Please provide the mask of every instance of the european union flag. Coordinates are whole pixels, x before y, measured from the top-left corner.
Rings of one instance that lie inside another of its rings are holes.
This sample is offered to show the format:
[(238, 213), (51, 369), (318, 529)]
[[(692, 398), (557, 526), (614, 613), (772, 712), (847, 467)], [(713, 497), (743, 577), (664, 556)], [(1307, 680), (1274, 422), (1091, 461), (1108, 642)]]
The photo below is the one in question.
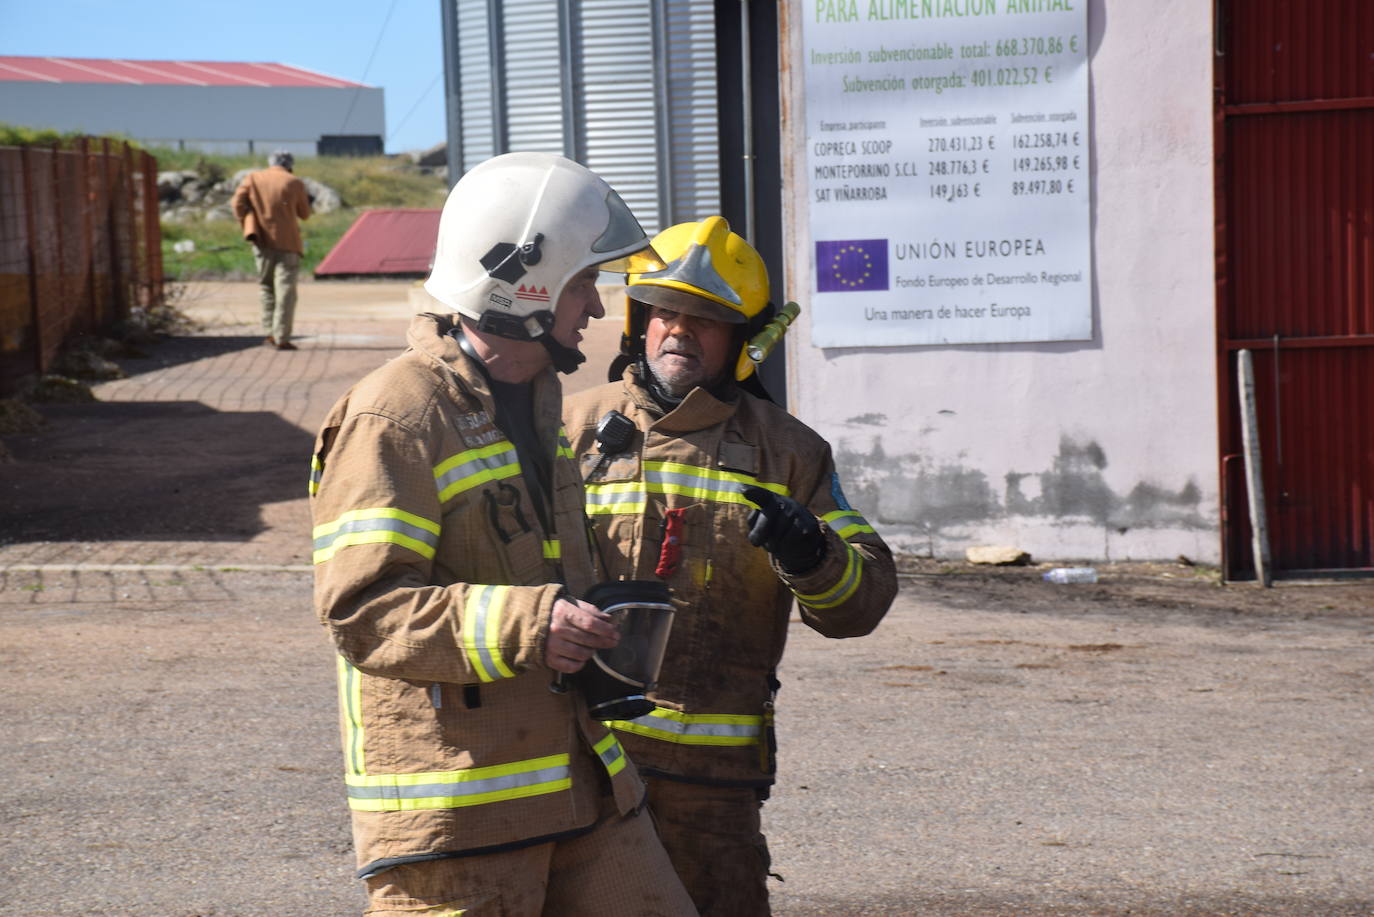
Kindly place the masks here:
[(888, 257), (888, 243), (886, 239), (871, 239), (867, 240), (816, 241), (817, 292), (882, 291), (889, 289)]

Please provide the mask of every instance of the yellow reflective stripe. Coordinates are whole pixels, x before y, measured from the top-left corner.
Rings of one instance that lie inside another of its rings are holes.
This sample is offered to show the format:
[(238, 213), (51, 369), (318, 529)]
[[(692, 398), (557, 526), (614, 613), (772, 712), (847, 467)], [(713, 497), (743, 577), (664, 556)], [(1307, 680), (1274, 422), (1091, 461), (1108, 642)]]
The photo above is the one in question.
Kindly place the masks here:
[(646, 491), (643, 485), (638, 482), (597, 484), (586, 483), (585, 510), (588, 515), (611, 514), (640, 515), (646, 508)]
[(740, 492), (745, 486), (758, 486), (782, 495), (790, 495), (787, 485), (761, 481), (751, 475), (672, 462), (644, 462), (642, 481), (599, 484), (589, 482), (586, 486), (586, 511), (589, 515), (620, 514), (638, 514), (644, 512), (648, 494), (674, 494), (694, 499), (753, 506)]
[(618, 740), (613, 733), (608, 733), (606, 737), (594, 744), (593, 748), (606, 768), (608, 775), (613, 776), (623, 770), (627, 762), (627, 758), (623, 749)]
[(329, 561), (340, 548), (353, 545), (384, 543), (395, 544), (414, 551), (427, 559), (433, 558), (441, 529), (437, 523), (398, 509), (386, 508), (372, 508), (347, 512), (334, 521), (315, 527), (313, 531), (314, 547), (313, 561), (317, 564)]
[(548, 560), (561, 560), (561, 543), (556, 539), (547, 539), (543, 541), (543, 557)]
[(843, 573), (837, 584), (821, 593), (813, 594), (805, 594), (792, 590), (798, 601), (811, 608), (822, 609), (834, 607), (848, 600), (857, 591), (862, 575), (862, 557), (846, 542), (847, 563)]
[(758, 743), (764, 719), (757, 715), (711, 714), (687, 714), (663, 708), (657, 708), (648, 714), (632, 720), (609, 721), (607, 725), (618, 730), (677, 744), (715, 746), (744, 746)]
[(337, 656), (338, 687), (341, 717), (343, 723), (345, 764), (347, 775), (359, 775), (365, 774), (363, 752), (364, 733), (361, 709), (361, 673), (341, 656)]
[(557, 457), (561, 458), (576, 459), (575, 454), (567, 437), (565, 428), (560, 427), (558, 436)]
[(322, 476), (323, 469), (323, 465), (320, 461), (318, 455), (312, 455), (311, 460), (311, 468), (308, 485), (308, 493), (311, 497), (317, 494)]
[(500, 652), (500, 631), (502, 611), (510, 590), (508, 586), (479, 585), (470, 587), (464, 606), (462, 629), (462, 645), (471, 667), (481, 681), (488, 682), (504, 677), (514, 677), (514, 673), (506, 663)]
[(502, 440), (484, 447), (464, 451), (445, 460), (435, 467), (433, 471), (441, 502), (483, 483), (512, 477), (520, 474), (520, 468), (513, 444), (507, 440)]
[(838, 510), (825, 514), (821, 517), (841, 538), (846, 540), (854, 534), (863, 533), (875, 533), (875, 531), (860, 514), (851, 510)]
[(547, 794), (569, 789), (572, 784), (569, 754), (558, 754), (502, 765), (451, 771), (378, 775), (348, 775), (346, 781), (350, 808), (360, 811), (415, 811), (465, 807)]

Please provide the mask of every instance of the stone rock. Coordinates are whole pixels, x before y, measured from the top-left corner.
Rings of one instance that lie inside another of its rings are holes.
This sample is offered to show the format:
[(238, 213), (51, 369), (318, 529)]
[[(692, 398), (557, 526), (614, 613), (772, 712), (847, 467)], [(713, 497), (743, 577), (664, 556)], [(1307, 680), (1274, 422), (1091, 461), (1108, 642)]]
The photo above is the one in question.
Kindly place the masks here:
[(447, 142), (441, 142), (431, 147), (426, 149), (408, 151), (405, 155), (418, 166), (427, 167), (447, 166)]
[(343, 207), (344, 203), (337, 191), (322, 183), (310, 178), (302, 178), (310, 198), (312, 213), (323, 214), (337, 211)]
[(204, 222), (233, 221), (235, 217), (229, 204), (220, 204), (205, 210), (203, 218)]
[(180, 199), (182, 186), (197, 177), (194, 171), (179, 170), (177, 171), (163, 171), (158, 173), (157, 178), (158, 197), (161, 202)]
[(1008, 546), (983, 545), (966, 548), (966, 559), (972, 564), (997, 565), (1027, 565), (1031, 559), (1030, 554), (1016, 547)]

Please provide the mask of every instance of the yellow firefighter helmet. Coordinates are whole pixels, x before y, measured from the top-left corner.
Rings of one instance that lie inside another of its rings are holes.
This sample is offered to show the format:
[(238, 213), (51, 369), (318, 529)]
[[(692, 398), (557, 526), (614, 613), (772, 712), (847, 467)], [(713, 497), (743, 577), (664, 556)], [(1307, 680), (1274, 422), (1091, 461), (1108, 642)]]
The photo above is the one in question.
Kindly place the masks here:
[(629, 357), (642, 354), (646, 304), (735, 325), (748, 325), (747, 333), (740, 335), (741, 345), (735, 368), (735, 380), (742, 381), (754, 372), (755, 363), (746, 352), (747, 340), (762, 329), (773, 313), (769, 300), (769, 282), (766, 266), (757, 251), (739, 235), (731, 231), (728, 223), (722, 216), (711, 216), (701, 221), (680, 223), (664, 230), (653, 239), (652, 248), (667, 265), (661, 269), (628, 275), (626, 327), (622, 342), (622, 353)]

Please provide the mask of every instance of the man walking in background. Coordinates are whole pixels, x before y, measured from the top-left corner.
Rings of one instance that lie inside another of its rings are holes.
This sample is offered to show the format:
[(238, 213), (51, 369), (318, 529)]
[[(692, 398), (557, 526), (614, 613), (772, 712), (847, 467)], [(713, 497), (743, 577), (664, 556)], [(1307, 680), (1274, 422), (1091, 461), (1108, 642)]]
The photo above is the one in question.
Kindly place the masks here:
[(303, 242), (297, 220), (307, 220), (311, 214), (310, 202), (303, 182), (292, 174), (295, 159), (289, 151), (277, 150), (268, 157), (269, 168), (249, 174), (236, 190), (232, 200), (233, 212), (242, 225), (244, 238), (253, 245), (262, 305), (262, 324), (267, 344), (281, 350), (297, 350), (290, 340), (297, 294), (296, 287)]

